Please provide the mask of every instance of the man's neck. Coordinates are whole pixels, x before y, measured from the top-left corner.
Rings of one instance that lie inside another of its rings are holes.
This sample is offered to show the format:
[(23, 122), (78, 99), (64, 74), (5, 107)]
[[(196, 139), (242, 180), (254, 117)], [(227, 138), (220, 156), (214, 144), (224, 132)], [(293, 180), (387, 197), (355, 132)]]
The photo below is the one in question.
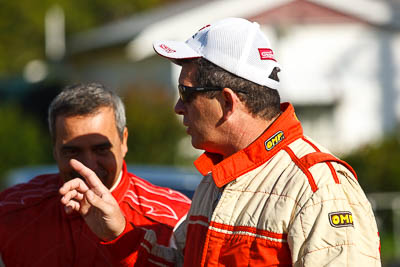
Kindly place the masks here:
[(234, 125), (228, 133), (226, 137), (227, 139), (226, 146), (223, 151), (222, 155), (224, 159), (243, 149), (247, 147), (261, 136), (269, 127), (276, 119), (280, 115), (278, 115), (271, 120), (267, 121), (261, 118), (255, 118), (253, 117), (249, 119), (243, 120), (243, 123), (238, 123)]

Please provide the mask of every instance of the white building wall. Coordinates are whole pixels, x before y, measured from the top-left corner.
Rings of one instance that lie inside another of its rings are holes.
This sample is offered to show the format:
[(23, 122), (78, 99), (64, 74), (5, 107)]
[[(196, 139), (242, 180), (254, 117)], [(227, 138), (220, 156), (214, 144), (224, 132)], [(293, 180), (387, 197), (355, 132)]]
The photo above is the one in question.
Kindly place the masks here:
[[(321, 105), (332, 106), (332, 117), (328, 114), (321, 114), (316, 120), (314, 115), (312, 119), (303, 118), (303, 123), (306, 133), (335, 152), (344, 153), (382, 136), (383, 132), (395, 124), (396, 115), (399, 119), (399, 77), (400, 51), (396, 51), (395, 47), (400, 47), (398, 38), (392, 32), (382, 33), (380, 29), (360, 24), (325, 24), (323, 25), (292, 25), (280, 28), (272, 39), (275, 46), (276, 56), (282, 67), (282, 77), (281, 95), (283, 101), (289, 101), (296, 105), (306, 106)], [(385, 52), (386, 47), (382, 48), (382, 44), (393, 50), (389, 53)], [(390, 58), (392, 61), (389, 67), (385, 65)], [(388, 112), (383, 111), (393, 109), (392, 117)], [(265, 31), (271, 36), (271, 30)], [(386, 93), (391, 93), (391, 97), (387, 97)]]

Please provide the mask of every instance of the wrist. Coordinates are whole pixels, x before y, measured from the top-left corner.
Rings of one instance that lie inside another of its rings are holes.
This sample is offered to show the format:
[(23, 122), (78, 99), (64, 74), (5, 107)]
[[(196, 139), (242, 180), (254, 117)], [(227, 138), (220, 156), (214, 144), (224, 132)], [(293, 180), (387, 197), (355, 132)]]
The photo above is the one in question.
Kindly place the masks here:
[(103, 243), (113, 243), (117, 241), (118, 241), (118, 239), (126, 233), (132, 230), (133, 228), (133, 226), (129, 223), (128, 223), (126, 218), (123, 215), (123, 220), (118, 225), (117, 229), (110, 233), (110, 237), (105, 239), (103, 239)]
[(114, 237), (113, 239), (117, 238), (128, 231), (132, 229), (130, 228), (128, 228), (129, 223), (127, 221), (126, 217), (121, 214), (122, 217), (119, 224), (118, 224), (117, 228), (114, 233)]

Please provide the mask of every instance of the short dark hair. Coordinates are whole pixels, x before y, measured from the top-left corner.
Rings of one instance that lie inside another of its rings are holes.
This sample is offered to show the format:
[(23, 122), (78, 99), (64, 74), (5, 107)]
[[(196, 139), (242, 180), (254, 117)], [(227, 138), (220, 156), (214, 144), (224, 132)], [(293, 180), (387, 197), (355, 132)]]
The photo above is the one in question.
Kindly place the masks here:
[(56, 120), (58, 116), (71, 116), (95, 114), (100, 107), (108, 107), (113, 108), (117, 130), (122, 141), (123, 138), (123, 134), (126, 124), (125, 108), (121, 99), (118, 95), (103, 85), (98, 83), (81, 83), (65, 87), (53, 100), (50, 105), (48, 111), (48, 121), (49, 129), (53, 142), (55, 141), (56, 131)]
[[(211, 87), (220, 87), (232, 89), (239, 97), (239, 98), (253, 115), (258, 116), (267, 120), (270, 120), (280, 113), (280, 97), (278, 91), (275, 89), (260, 85), (235, 75), (227, 71), (207, 60), (203, 58), (198, 58), (191, 61), (198, 66), (197, 71), (197, 80), (198, 86)], [(277, 73), (281, 70), (279, 68), (275, 68), (269, 76), (272, 79), (279, 81)], [(206, 96), (213, 99), (219, 92), (217, 91), (208, 91), (210, 92), (205, 92)], [(242, 94), (238, 91), (247, 92)]]

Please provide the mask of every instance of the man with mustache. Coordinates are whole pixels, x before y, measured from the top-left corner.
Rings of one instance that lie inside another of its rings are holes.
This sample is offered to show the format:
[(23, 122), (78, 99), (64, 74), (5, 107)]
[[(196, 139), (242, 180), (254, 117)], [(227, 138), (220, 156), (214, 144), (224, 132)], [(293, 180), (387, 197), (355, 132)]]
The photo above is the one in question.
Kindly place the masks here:
[[(123, 224), (129, 224), (156, 232), (158, 244), (167, 246), (174, 245), (174, 241), (171, 237), (175, 226), (186, 214), (190, 205), (190, 200), (179, 192), (155, 186), (128, 172), (124, 160), (125, 155), (128, 151), (127, 144), (128, 133), (123, 102), (117, 95), (99, 83), (77, 84), (66, 88), (51, 103), (48, 116), (49, 128), (53, 143), (53, 153), (59, 169), (59, 173), (38, 176), (27, 183), (14, 186), (0, 193), (0, 260), (7, 266), (124, 266), (134, 264), (137, 254), (118, 255), (118, 261), (113, 261), (117, 252), (114, 247), (118, 246), (118, 242), (106, 243), (95, 235), (105, 228), (97, 224), (91, 224), (91, 214), (97, 214), (101, 211), (94, 208), (74, 211), (69, 208), (65, 209), (60, 202), (59, 188), (66, 182), (81, 176), (70, 165), (71, 158), (78, 160), (93, 170), (102, 183), (110, 192), (105, 201), (118, 207), (111, 210), (110, 214), (116, 218), (123, 218)], [(73, 195), (85, 202), (89, 201), (76, 191), (72, 191)], [(108, 239), (106, 233), (103, 239)]]

